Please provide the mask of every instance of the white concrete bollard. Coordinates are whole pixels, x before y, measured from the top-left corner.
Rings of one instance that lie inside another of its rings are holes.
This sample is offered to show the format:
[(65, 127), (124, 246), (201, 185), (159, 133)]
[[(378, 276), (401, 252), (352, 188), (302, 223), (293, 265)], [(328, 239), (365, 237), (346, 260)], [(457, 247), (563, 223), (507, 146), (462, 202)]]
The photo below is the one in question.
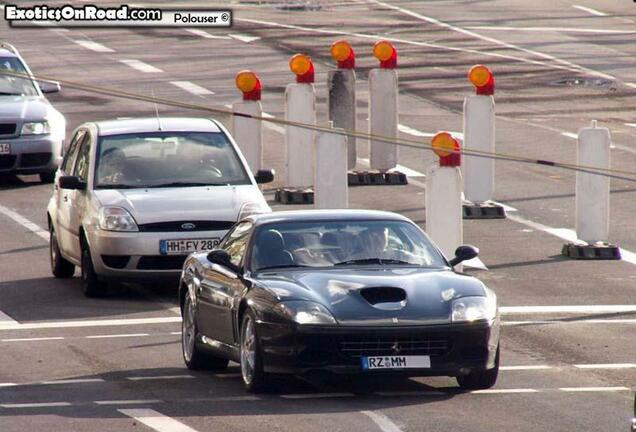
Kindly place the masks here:
[[(286, 167), (287, 171), (287, 187), (304, 187), (311, 186), (314, 179), (313, 157), (314, 137), (314, 131), (308, 129), (287, 125), (285, 138), (287, 151)], [(316, 125), (316, 106), (314, 85), (309, 83), (292, 83), (287, 86), (285, 94), (285, 119), (290, 121)]]
[[(327, 84), (328, 92), (328, 107), (329, 111), (328, 116), (329, 120), (332, 121), (335, 127), (355, 131), (356, 129), (356, 99), (355, 92), (356, 78), (354, 69), (338, 69), (329, 71)], [(348, 148), (347, 155), (348, 169), (354, 169), (357, 161), (356, 136), (347, 136)]]
[[(371, 70), (369, 74), (369, 134), (387, 137), (391, 139), (397, 139), (398, 135), (398, 74), (394, 69), (377, 68)], [(383, 141), (372, 139), (370, 145), (370, 168), (382, 171), (388, 171), (397, 165), (398, 150), (396, 145)]]
[[(464, 111), (463, 126), (464, 140), (463, 145), (465, 150), (475, 150), (492, 153), (495, 151), (495, 128), (494, 97), (484, 95), (472, 95), (465, 98), (464, 103)], [(494, 185), (494, 159), (490, 158), (465, 155), (463, 166), (465, 199), (474, 203), (482, 203), (493, 199)]]
[(321, 132), (317, 134), (315, 145), (315, 168), (314, 191), (314, 205), (316, 209), (339, 209), (348, 207), (348, 179), (347, 154), (347, 137), (344, 135), (326, 132)]
[[(254, 173), (262, 168), (263, 149), (262, 148), (262, 122), (259, 120), (237, 116), (233, 116), (233, 135), (247, 161), (250, 168)], [(242, 113), (260, 117), (262, 114), (262, 107), (260, 101), (248, 100), (234, 103), (232, 108), (234, 112)]]
[[(577, 237), (591, 245), (597, 242), (607, 242), (609, 237), (610, 189), (610, 181), (609, 177), (577, 171), (576, 176), (576, 227)], [(597, 127), (595, 120), (590, 127), (579, 129), (578, 137), (577, 164), (605, 168), (610, 168), (610, 150), (611, 138), (609, 130), (604, 127)]]

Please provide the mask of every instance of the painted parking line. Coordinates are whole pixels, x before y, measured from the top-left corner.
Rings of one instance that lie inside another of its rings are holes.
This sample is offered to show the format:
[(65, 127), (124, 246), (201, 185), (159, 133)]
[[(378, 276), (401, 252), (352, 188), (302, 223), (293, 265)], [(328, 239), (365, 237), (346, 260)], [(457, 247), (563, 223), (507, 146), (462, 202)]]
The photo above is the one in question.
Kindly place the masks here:
[(87, 49), (91, 50), (95, 52), (104, 53), (112, 53), (116, 51), (99, 43), (93, 41), (87, 40), (73, 40), (73, 42)]
[(575, 314), (595, 314), (618, 313), (625, 313), (636, 312), (636, 305), (565, 305), (551, 306), (503, 306), (499, 307), (500, 313), (505, 315), (516, 314), (556, 314), (560, 313)]
[[(437, 132), (434, 133), (430, 132), (424, 132), (401, 123), (398, 126), (398, 131), (410, 135), (418, 137), (431, 137), (431, 138), (435, 136)], [(464, 138), (462, 132), (452, 131), (448, 131), (452, 136), (461, 140)]]
[(246, 34), (238, 33), (232, 33), (227, 35), (229, 36), (229, 37), (240, 41), (246, 43), (248, 43), (261, 39), (260, 37)]
[(95, 339), (116, 338), (123, 338), (138, 337), (151, 336), (147, 333), (133, 333), (131, 334), (111, 334), (97, 335), (85, 336), (86, 339)]
[(578, 364), (572, 365), (575, 367), (581, 369), (623, 369), (636, 368), (636, 363), (616, 363), (612, 364)]
[(64, 385), (73, 384), (96, 383), (103, 383), (106, 381), (101, 378), (84, 378), (80, 379), (64, 379), (47, 381), (43, 381), (38, 383), (40, 385)]
[(129, 400), (103, 400), (93, 401), (94, 404), (99, 405), (103, 405), (107, 406), (112, 405), (138, 405), (151, 404), (162, 403), (165, 401), (158, 399), (131, 399)]
[(37, 408), (60, 407), (68, 407), (73, 405), (69, 402), (51, 402), (47, 403), (20, 403), (4, 404), (0, 404), (0, 407), (7, 409), (14, 409)]
[(475, 30), (502, 31), (509, 32), (511, 31), (528, 32), (556, 32), (573, 33), (596, 34), (610, 34), (614, 35), (621, 34), (631, 34), (636, 33), (634, 30), (614, 30), (591, 28), (578, 28), (556, 27), (517, 27), (495, 26), (471, 26), (465, 28)]
[(627, 387), (617, 386), (615, 387), (569, 387), (559, 388), (560, 391), (567, 392), (605, 392), (628, 391), (632, 390)]
[(164, 415), (154, 410), (145, 408), (137, 408), (135, 409), (119, 409), (118, 412), (132, 418), (158, 432), (197, 432), (196, 430), (170, 417)]
[(215, 94), (215, 93), (203, 87), (189, 81), (170, 81), (170, 85), (171, 84), (194, 95), (199, 96), (204, 96), (211, 95)]
[(595, 9), (580, 5), (572, 5), (573, 8), (583, 11), (596, 16), (607, 16), (607, 14), (603, 12), (599, 11)]
[(132, 68), (141, 72), (148, 73), (161, 73), (164, 72), (160, 69), (147, 63), (134, 59), (121, 59), (120, 62)]
[(204, 38), (211, 39), (223, 39), (227, 40), (232, 39), (228, 36), (214, 35), (207, 32), (203, 30), (199, 29), (189, 28), (184, 29), (184, 30), (190, 33)]
[(3, 214), (11, 219), (15, 222), (21, 225), (48, 242), (49, 240), (49, 234), (47, 230), (45, 230), (36, 224), (19, 214), (13, 210), (1, 205), (0, 206), (0, 213)]
[(62, 340), (66, 338), (62, 337), (34, 337), (32, 338), (11, 338), (1, 339), (0, 341), (8, 343), (13, 342), (34, 342), (47, 341)]
[(515, 366), (500, 366), (500, 371), (517, 371), (538, 370), (549, 370), (554, 368), (553, 366), (543, 365), (517, 365)]
[(501, 326), (516, 326), (539, 325), (566, 325), (570, 326), (575, 325), (604, 324), (612, 324), (619, 325), (636, 324), (636, 319), (591, 319), (584, 318), (571, 321), (569, 320), (534, 320), (512, 321), (502, 321)]
[(526, 388), (518, 388), (514, 389), (494, 389), (478, 390), (474, 390), (469, 393), (473, 394), (510, 394), (533, 393), (537, 393), (540, 391), (536, 389)]
[(364, 410), (366, 411), (361, 411), (362, 414), (368, 417), (384, 432), (403, 432), (390, 418), (383, 414), (378, 412), (370, 411)]
[(9, 324), (4, 324), (0, 323), (0, 330), (8, 331), (13, 330), (51, 329), (56, 328), (71, 328), (94, 327), (122, 326), (175, 323), (181, 322), (181, 318), (176, 316), (170, 317), (137, 318), (123, 319), (89, 320), (75, 320), (51, 322), (41, 322)]

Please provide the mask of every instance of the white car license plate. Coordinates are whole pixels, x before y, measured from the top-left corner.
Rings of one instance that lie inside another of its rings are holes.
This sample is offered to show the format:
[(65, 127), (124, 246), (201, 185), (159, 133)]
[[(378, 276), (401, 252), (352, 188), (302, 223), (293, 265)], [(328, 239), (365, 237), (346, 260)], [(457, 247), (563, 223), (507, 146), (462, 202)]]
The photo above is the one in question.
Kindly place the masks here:
[(181, 255), (188, 254), (192, 252), (211, 250), (218, 246), (220, 239), (218, 238), (203, 238), (201, 239), (187, 239), (165, 240), (160, 240), (160, 253), (163, 255), (168, 255), (177, 254)]
[(361, 357), (363, 370), (386, 369), (400, 369), (423, 368), (431, 368), (430, 356), (373, 356), (369, 357)]
[(11, 153), (11, 147), (9, 143), (0, 143), (0, 155), (6, 155)]

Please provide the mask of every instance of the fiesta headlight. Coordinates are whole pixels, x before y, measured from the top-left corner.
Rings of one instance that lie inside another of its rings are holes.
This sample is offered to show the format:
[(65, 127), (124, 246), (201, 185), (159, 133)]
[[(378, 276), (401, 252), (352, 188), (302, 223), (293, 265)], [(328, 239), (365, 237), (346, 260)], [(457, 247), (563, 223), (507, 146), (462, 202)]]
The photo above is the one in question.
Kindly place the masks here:
[(21, 135), (41, 135), (50, 133), (50, 127), (48, 121), (43, 121), (39, 122), (29, 122), (22, 124)]
[(271, 212), (271, 208), (268, 205), (257, 202), (246, 202), (241, 206), (238, 217), (238, 222), (244, 218), (254, 214), (269, 213)]
[(275, 306), (275, 311), (286, 318), (299, 324), (336, 324), (336, 321), (332, 314), (321, 304), (308, 301), (285, 301)]
[(497, 314), (497, 308), (496, 297), (494, 293), (489, 292), (486, 297), (478, 297), (476, 296), (464, 297), (457, 299), (452, 302), (451, 322), (472, 322), (478, 320), (493, 320)]
[(138, 227), (133, 217), (126, 209), (119, 207), (104, 207), (100, 209), (99, 216), (99, 225), (100, 229), (110, 231), (138, 231)]

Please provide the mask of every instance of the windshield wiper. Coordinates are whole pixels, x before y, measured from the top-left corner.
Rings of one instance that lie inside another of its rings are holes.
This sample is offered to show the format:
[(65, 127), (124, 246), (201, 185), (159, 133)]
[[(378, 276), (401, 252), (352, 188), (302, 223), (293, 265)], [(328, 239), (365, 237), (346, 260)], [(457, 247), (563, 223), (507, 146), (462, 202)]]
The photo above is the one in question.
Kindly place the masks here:
[(258, 271), (274, 269), (285, 268), (304, 267), (311, 267), (311, 266), (295, 264), (286, 264), (284, 265), (278, 265), (263, 267), (259, 268)]
[(185, 187), (206, 186), (226, 186), (230, 183), (220, 183), (198, 182), (185, 182), (179, 181), (177, 182), (173, 182), (157, 184), (146, 186), (152, 188), (175, 187)]
[(368, 258), (358, 259), (350, 260), (339, 262), (334, 264), (334, 266), (348, 265), (363, 264), (361, 265), (368, 264), (412, 264), (412, 263), (405, 261), (394, 259), (369, 258)]
[(141, 188), (145, 188), (148, 186), (144, 185), (140, 185), (120, 184), (103, 184), (95, 186), (95, 189), (124, 189)]

